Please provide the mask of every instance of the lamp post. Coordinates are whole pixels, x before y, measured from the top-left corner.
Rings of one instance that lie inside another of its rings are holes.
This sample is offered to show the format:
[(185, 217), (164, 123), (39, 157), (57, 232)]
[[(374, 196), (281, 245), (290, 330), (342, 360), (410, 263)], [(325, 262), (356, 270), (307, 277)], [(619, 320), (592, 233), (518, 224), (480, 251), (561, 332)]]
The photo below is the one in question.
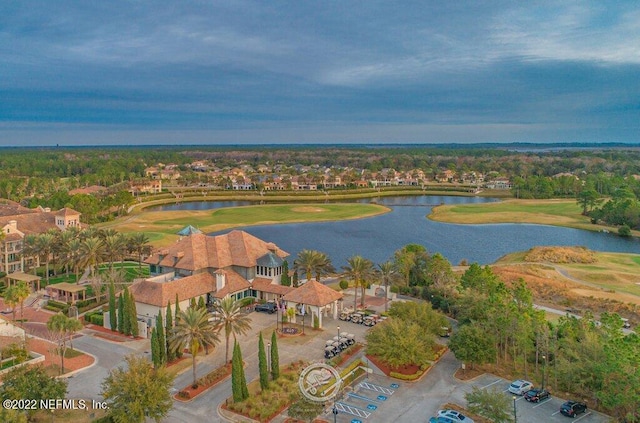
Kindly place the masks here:
[(517, 423), (517, 418), (516, 405), (516, 401), (517, 397), (515, 395), (511, 398), (513, 398), (513, 409), (514, 419), (514, 423)]
[(335, 401), (332, 410), (332, 411), (334, 418), (334, 423), (338, 422), (337, 421), (337, 419), (338, 411), (336, 407), (335, 403)]
[(545, 381), (546, 371), (545, 373), (546, 367), (546, 355), (542, 355), (543, 364), (542, 385), (542, 390), (546, 389), (545, 388)]
[(340, 326), (337, 326), (338, 338), (338, 343), (340, 339)]

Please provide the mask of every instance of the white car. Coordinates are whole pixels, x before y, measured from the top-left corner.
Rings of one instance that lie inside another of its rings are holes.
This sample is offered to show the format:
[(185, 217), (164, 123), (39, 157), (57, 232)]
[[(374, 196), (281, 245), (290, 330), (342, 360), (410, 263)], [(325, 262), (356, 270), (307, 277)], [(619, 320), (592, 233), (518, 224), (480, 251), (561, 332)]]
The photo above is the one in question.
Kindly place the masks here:
[(524, 380), (517, 380), (510, 384), (508, 390), (510, 393), (518, 395), (522, 395), (533, 388), (533, 384), (531, 382)]
[(437, 417), (448, 419), (453, 422), (475, 423), (472, 419), (455, 410), (446, 409), (444, 410), (438, 410)]

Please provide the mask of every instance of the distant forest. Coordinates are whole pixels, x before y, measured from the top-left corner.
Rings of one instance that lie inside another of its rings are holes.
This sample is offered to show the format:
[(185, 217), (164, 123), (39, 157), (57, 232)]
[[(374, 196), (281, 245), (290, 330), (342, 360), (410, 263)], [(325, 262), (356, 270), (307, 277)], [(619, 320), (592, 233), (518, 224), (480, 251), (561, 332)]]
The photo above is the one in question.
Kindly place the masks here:
[[(297, 174), (299, 167), (326, 168), (374, 173), (387, 169), (406, 172), (418, 169), (432, 177), (445, 170), (458, 173), (477, 172), (490, 176), (508, 178), (512, 184), (511, 192), (515, 198), (575, 198), (592, 218), (616, 225), (640, 229), (640, 146), (620, 144), (484, 144), (458, 145), (347, 145), (180, 146), (12, 148), (0, 148), (0, 197), (17, 201), (29, 206), (41, 205), (56, 208), (67, 205), (76, 208), (92, 221), (100, 220), (101, 210), (118, 208), (134, 199), (121, 192), (127, 182), (145, 178), (145, 168), (161, 163), (176, 165), (180, 171), (188, 175), (191, 171), (189, 164), (197, 160), (206, 161), (217, 168), (266, 165), (281, 172)], [(70, 198), (67, 193), (72, 188), (99, 185), (113, 188), (98, 201), (84, 197)], [(199, 175), (191, 176), (186, 181), (195, 181)]]

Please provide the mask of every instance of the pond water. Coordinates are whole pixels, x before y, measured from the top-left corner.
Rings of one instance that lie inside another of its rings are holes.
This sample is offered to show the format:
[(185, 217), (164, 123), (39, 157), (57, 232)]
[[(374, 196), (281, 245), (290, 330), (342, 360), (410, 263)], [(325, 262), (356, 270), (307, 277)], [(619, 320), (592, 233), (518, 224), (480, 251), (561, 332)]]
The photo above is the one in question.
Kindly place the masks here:
[[(489, 264), (506, 254), (542, 245), (585, 246), (593, 250), (617, 252), (640, 253), (640, 242), (636, 239), (625, 239), (613, 234), (550, 226), (525, 224), (507, 224), (463, 225), (435, 222), (426, 218), (432, 206), (444, 203), (451, 204), (487, 203), (498, 200), (481, 197), (429, 196), (425, 195), (358, 200), (364, 203), (374, 202), (390, 207), (392, 212), (374, 217), (347, 221), (256, 226), (240, 228), (262, 239), (276, 244), (294, 257), (303, 249), (314, 249), (326, 253), (337, 268), (344, 265), (349, 257), (358, 254), (379, 263), (389, 259), (395, 250), (409, 243), (422, 244), (431, 253), (440, 252), (454, 265), (465, 259), (471, 263)], [(153, 210), (201, 210), (255, 204), (247, 201), (188, 202), (156, 207)]]

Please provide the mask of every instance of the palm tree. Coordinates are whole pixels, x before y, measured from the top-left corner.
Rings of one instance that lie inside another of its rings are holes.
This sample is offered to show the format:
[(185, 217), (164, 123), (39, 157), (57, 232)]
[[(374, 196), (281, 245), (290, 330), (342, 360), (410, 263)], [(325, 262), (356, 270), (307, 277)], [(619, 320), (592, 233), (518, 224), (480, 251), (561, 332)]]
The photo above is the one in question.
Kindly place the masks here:
[(172, 332), (170, 342), (170, 347), (177, 350), (183, 345), (189, 345), (192, 357), (193, 385), (196, 385), (196, 356), (201, 346), (207, 345), (214, 346), (220, 342), (218, 335), (216, 326), (208, 320), (208, 314), (206, 309), (194, 308), (190, 307), (184, 311), (180, 311), (177, 316), (176, 325)]
[(385, 290), (385, 313), (388, 309), (388, 287), (390, 283), (392, 283), (396, 275), (396, 271), (394, 265), (391, 261), (387, 261), (378, 265), (380, 280), (384, 284)]
[(104, 242), (105, 256), (108, 260), (109, 264), (109, 270), (113, 269), (113, 263), (124, 256), (126, 252), (127, 244), (127, 240), (123, 234), (117, 233), (114, 235), (108, 235), (104, 237), (103, 242)]
[(316, 281), (320, 281), (321, 276), (335, 272), (335, 269), (332, 264), (328, 256), (325, 253), (319, 252), (317, 254), (317, 263), (314, 270)]
[(36, 237), (35, 244), (35, 250), (39, 257), (43, 258), (45, 262), (46, 276), (47, 286), (49, 283), (49, 266), (56, 241), (56, 238), (54, 234), (50, 232), (46, 232), (41, 234)]
[(79, 261), (81, 266), (90, 268), (91, 276), (94, 276), (97, 265), (103, 261), (105, 256), (105, 248), (104, 243), (99, 237), (92, 237), (84, 240), (81, 245), (80, 252), (80, 257)]
[(214, 311), (218, 314), (217, 318), (216, 327), (221, 332), (224, 328), (224, 333), (226, 341), (225, 350), (225, 363), (228, 363), (229, 340), (232, 333), (235, 341), (236, 335), (244, 335), (251, 327), (251, 320), (248, 315), (241, 312), (242, 305), (241, 301), (226, 297), (214, 306)]
[[(23, 244), (22, 254), (25, 259), (31, 258), (35, 259), (36, 263), (35, 264), (35, 268), (39, 267), (39, 256), (37, 250), (36, 239), (37, 241), (37, 235), (33, 234), (29, 234), (24, 237)], [(28, 263), (29, 263), (29, 260), (24, 260)]]
[(354, 281), (354, 310), (357, 309), (357, 290), (360, 285), (362, 292), (361, 305), (364, 305), (364, 297), (366, 286), (365, 281), (373, 275), (374, 267), (373, 262), (358, 255), (348, 259), (348, 266), (343, 266), (344, 274), (349, 278)]
[[(72, 266), (72, 257), (76, 251), (71, 248), (71, 244), (73, 241), (77, 241), (78, 234), (77, 230), (69, 230), (72, 228), (58, 233), (56, 239), (55, 252), (57, 256), (60, 260), (60, 264), (65, 267), (66, 275), (68, 277), (70, 273), (70, 269)], [(80, 244), (76, 244), (77, 247)]]
[(19, 281), (14, 287), (14, 295), (21, 308), (21, 320), (25, 319), (24, 318), (23, 314), (24, 302), (29, 296), (31, 293), (31, 288), (23, 281)]
[(147, 235), (143, 233), (134, 233), (129, 236), (127, 241), (128, 247), (129, 252), (135, 252), (138, 256), (139, 265), (139, 269), (141, 269), (143, 255), (149, 254), (151, 250), (151, 246), (149, 244), (149, 239)]
[(307, 281), (311, 280), (314, 271), (318, 265), (320, 259), (318, 251), (304, 249), (298, 253), (298, 257), (294, 261), (294, 268), (298, 273), (301, 269), (305, 273)]

